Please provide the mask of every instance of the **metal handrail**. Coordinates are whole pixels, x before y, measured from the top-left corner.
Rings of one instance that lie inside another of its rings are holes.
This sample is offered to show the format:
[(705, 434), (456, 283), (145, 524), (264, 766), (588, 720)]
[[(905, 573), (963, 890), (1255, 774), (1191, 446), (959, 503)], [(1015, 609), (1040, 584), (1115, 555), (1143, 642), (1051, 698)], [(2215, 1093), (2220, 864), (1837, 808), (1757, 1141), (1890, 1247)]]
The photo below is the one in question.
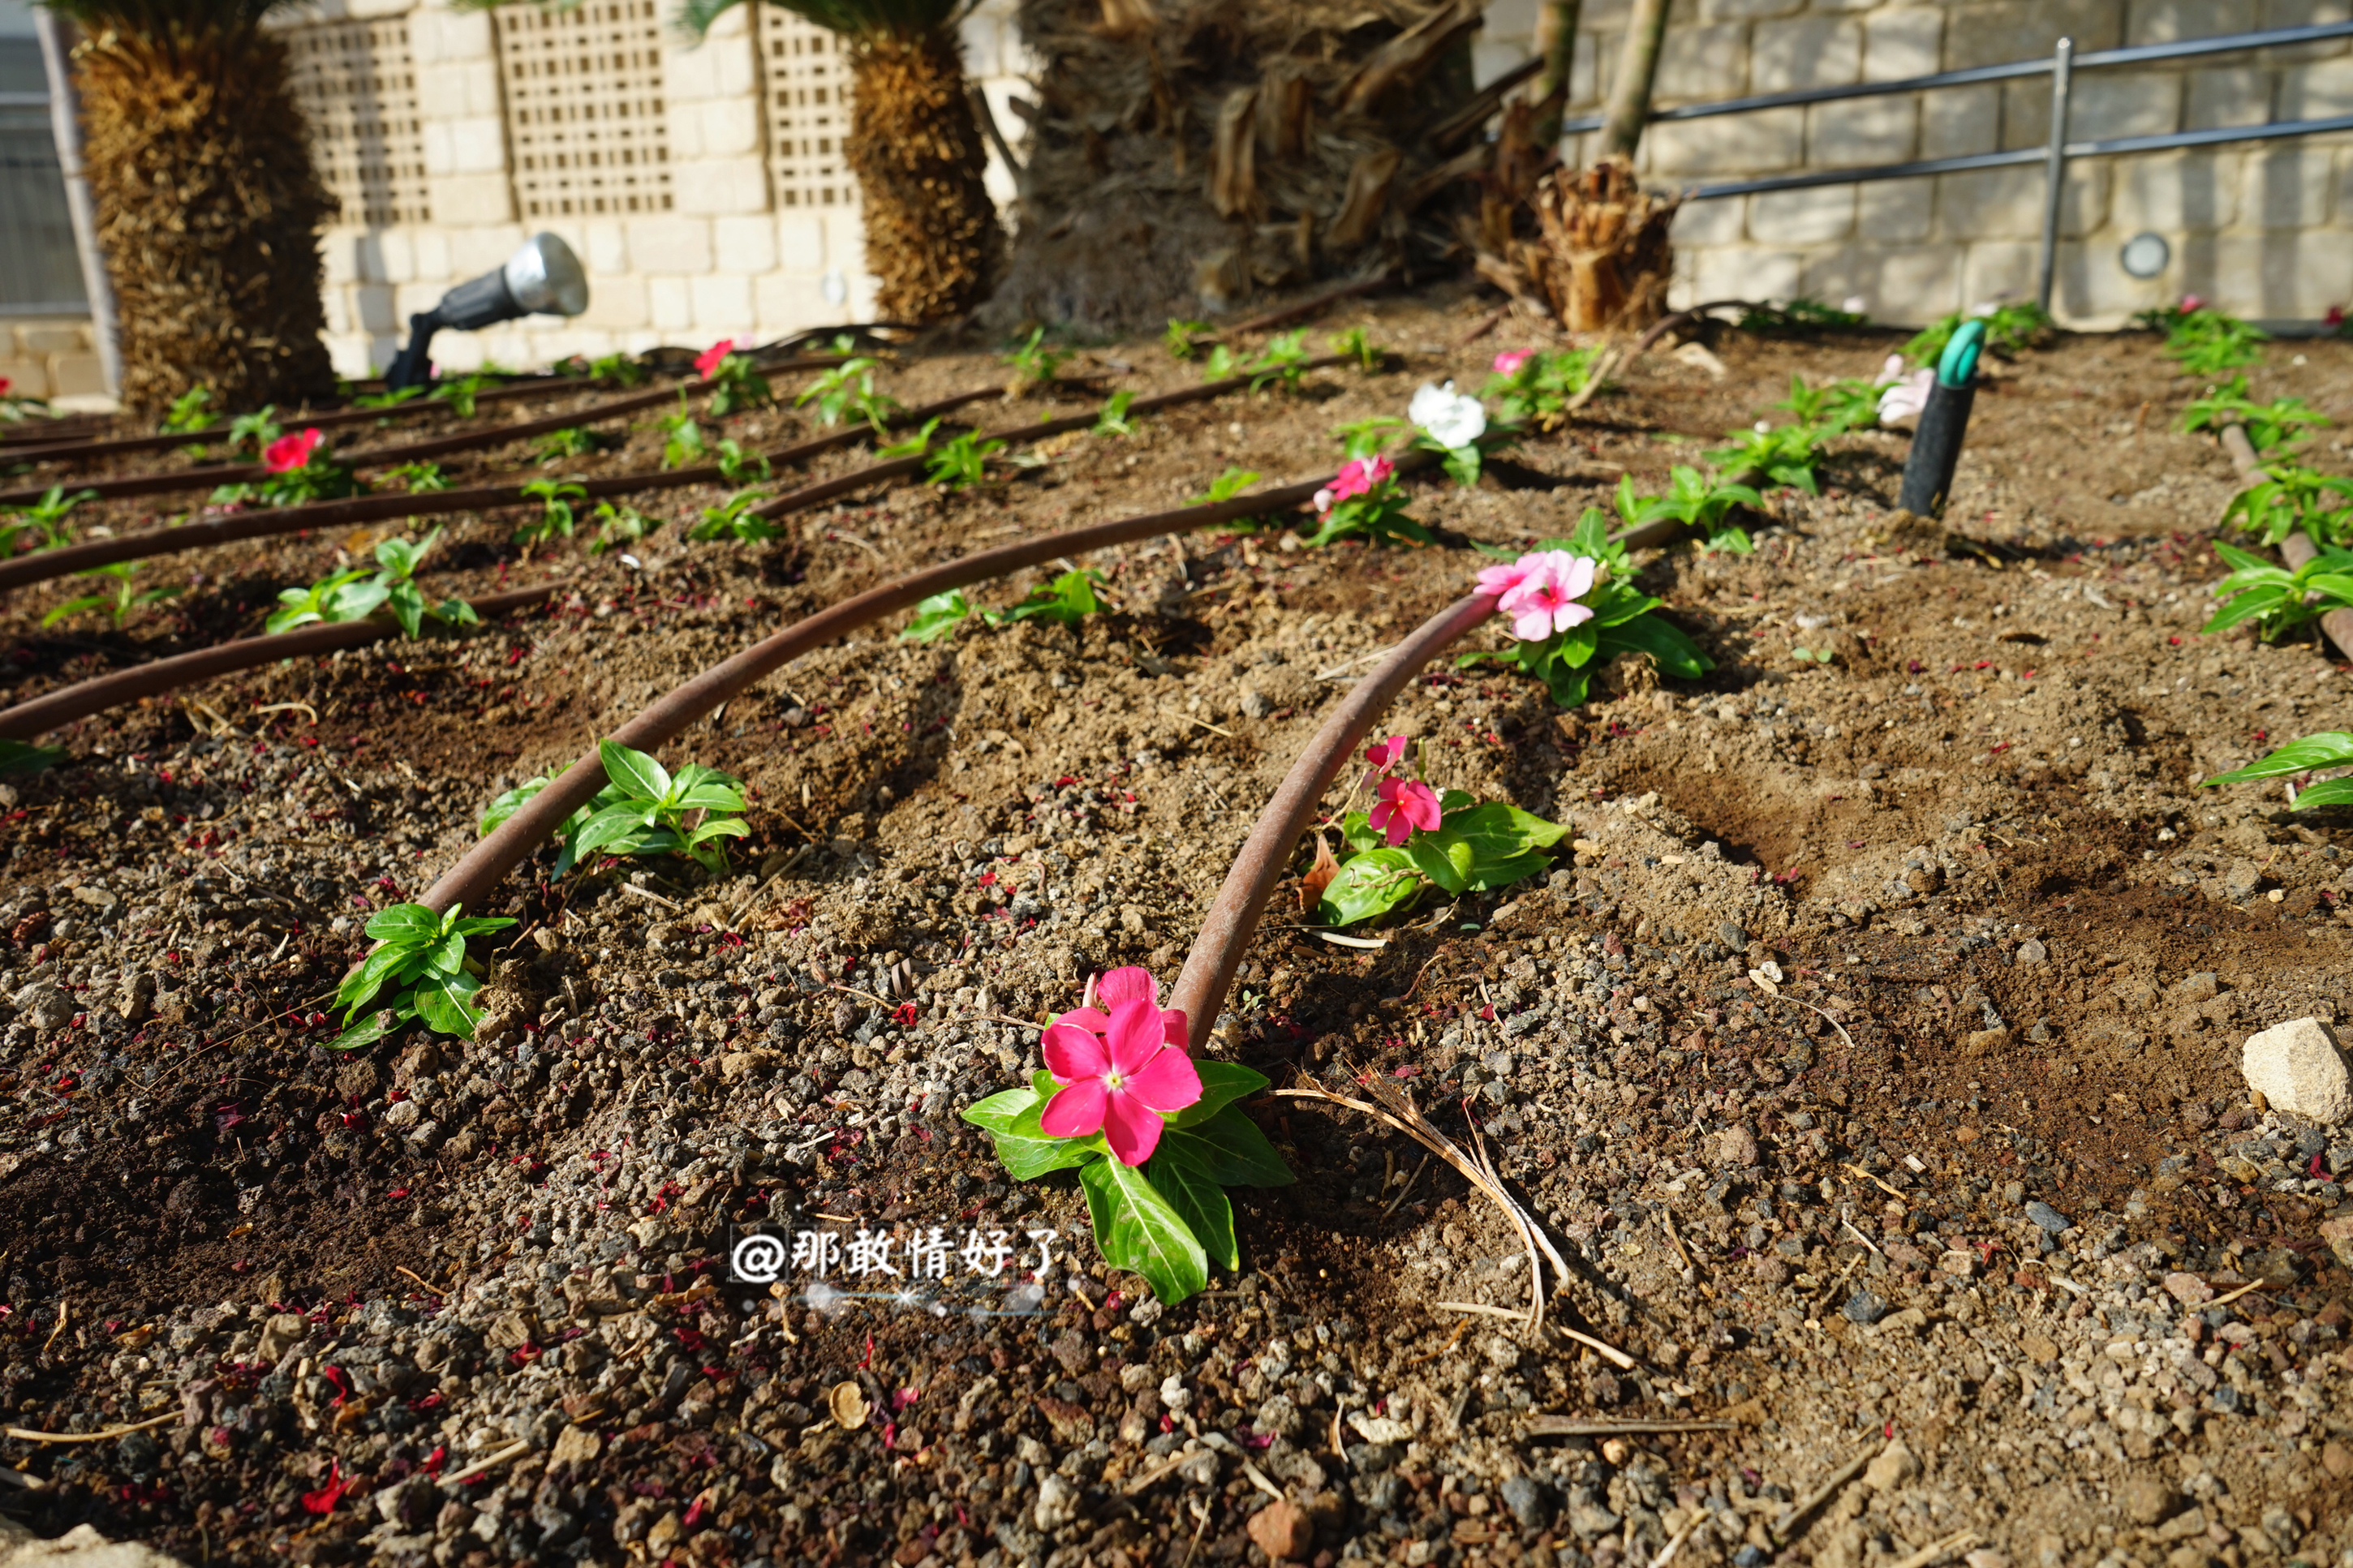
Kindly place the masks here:
[[(2086, 141), (2067, 139), (2073, 76), (2081, 70), (2353, 37), (2353, 20), (2075, 53), (2073, 37), (2061, 37), (2051, 56), (1873, 83), (1852, 83), (1672, 107), (1651, 112), (1649, 123), (1662, 123), (2021, 79), (2048, 73), (2053, 78), (2050, 132), (2042, 146), (1694, 185), (1683, 193), (1687, 201), (1944, 174), (2042, 163), (2047, 172), (2038, 275), (2038, 302), (2048, 310), (2054, 283), (2057, 237), (2066, 164), (2073, 160), (2353, 131), (2353, 115)], [(1604, 121), (1598, 114), (1563, 121), (1563, 135), (1599, 131)]]

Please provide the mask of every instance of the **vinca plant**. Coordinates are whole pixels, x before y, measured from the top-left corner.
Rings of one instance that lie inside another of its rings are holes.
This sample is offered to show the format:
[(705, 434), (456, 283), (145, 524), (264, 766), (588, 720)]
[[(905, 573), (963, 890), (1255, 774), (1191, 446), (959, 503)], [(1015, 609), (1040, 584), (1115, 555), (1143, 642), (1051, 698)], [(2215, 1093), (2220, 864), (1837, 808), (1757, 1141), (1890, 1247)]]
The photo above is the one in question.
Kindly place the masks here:
[(160, 432), (166, 435), (190, 434), (208, 427), (213, 416), (210, 410), (213, 394), (206, 385), (197, 384), (173, 400), (160, 426)]
[(1548, 433), (1565, 422), (1568, 404), (1585, 392), (1591, 380), (1599, 350), (1586, 348), (1561, 350), (1509, 350), (1495, 354), (1481, 396), (1496, 400), (1497, 423), (1510, 427), (1530, 425)]
[(51, 485), (39, 500), (24, 509), (0, 515), (0, 559), (5, 559), (26, 550), (57, 548), (71, 542), (74, 535), (69, 519), (73, 510), (85, 502), (100, 499), (97, 490), (84, 489), (68, 497), (62, 486)]
[(1053, 383), (1060, 366), (1072, 356), (1070, 350), (1047, 346), (1044, 342), (1045, 327), (1035, 327), (1026, 341), (1016, 345), (1003, 358), (1003, 363), (1011, 367), (1014, 373), (1009, 391), (1017, 396)]
[[(1316, 919), (1328, 925), (1346, 927), (1409, 910), (1434, 892), (1449, 899), (1504, 888), (1546, 871), (1551, 864), (1546, 853), (1567, 830), (1503, 802), (1480, 804), (1461, 790), (1438, 791), (1421, 777), (1416, 748), (1402, 735), (1369, 745), (1365, 757), (1373, 768), (1356, 788), (1372, 790), (1372, 802), (1363, 810), (1349, 805), (1313, 833), (1314, 861), (1302, 879), (1309, 895), (1316, 899)], [(1335, 858), (1324, 833), (1336, 827), (1345, 855)], [(1408, 777), (1402, 764), (1415, 757), (1414, 775)]]
[(1474, 651), (1458, 657), (1458, 668), (1488, 662), (1511, 664), (1542, 682), (1561, 708), (1576, 708), (1586, 700), (1593, 670), (1620, 653), (1645, 656), (1663, 673), (1683, 679), (1695, 679), (1715, 667), (1689, 637), (1656, 614), (1663, 603), (1633, 586), (1631, 564), (1623, 546), (1610, 541), (1605, 516), (1597, 509), (1587, 509), (1570, 538), (1542, 541), (1536, 550), (1479, 573), (1479, 590), (1499, 595), (1499, 610), (1509, 621), (1513, 640), (1507, 649)]
[(656, 426), (665, 434), (661, 468), (666, 470), (691, 465), (700, 458), (705, 448), (705, 438), (700, 423), (681, 390), (677, 410), (656, 420)]
[(370, 1044), (413, 1020), (438, 1034), (471, 1039), (482, 1016), (472, 1001), (480, 987), (480, 963), (466, 953), (468, 938), (514, 926), (516, 921), (505, 917), (463, 918), (458, 907), (438, 917), (424, 905), (405, 902), (380, 910), (367, 921), (364, 931), (377, 945), (341, 983), (335, 1005), (343, 1009), (344, 1028), (327, 1047), (346, 1051)]
[(512, 536), (514, 542), (532, 544), (546, 542), (559, 533), (567, 539), (573, 535), (577, 520), (576, 505), (586, 499), (586, 486), (575, 481), (542, 479), (531, 481), (521, 487), (523, 497), (541, 502), (540, 515), (526, 521), (516, 528)]
[(723, 418), (769, 402), (773, 393), (749, 356), (736, 352), (733, 339), (721, 339), (694, 360), (697, 374), (715, 386), (708, 408), (712, 418)]
[(266, 629), (274, 635), (311, 624), (356, 621), (384, 609), (411, 639), (420, 637), (427, 620), (448, 626), (479, 625), (479, 616), (468, 602), (451, 595), (437, 605), (428, 604), (414, 580), (416, 572), (438, 540), (441, 531), (437, 528), (419, 543), (396, 538), (379, 541), (374, 548), (379, 569), (371, 576), (364, 568), (346, 569), (303, 588), (287, 588), (280, 594), (280, 607), (267, 619)]
[(2291, 449), (2304, 443), (2303, 430), (2329, 425), (2328, 419), (2302, 398), (2284, 397), (2259, 405), (2247, 396), (2247, 377), (2239, 375), (2187, 405), (2178, 426), (2185, 433), (2221, 428), (2231, 424), (2241, 425), (2257, 453)]
[(1664, 519), (1680, 522), (1703, 535), (1703, 551), (1748, 554), (1754, 550), (1753, 542), (1745, 529), (1728, 520), (1734, 507), (1757, 508), (1763, 498), (1750, 486), (1712, 480), (1696, 468), (1678, 464), (1672, 468), (1670, 493), (1658, 497), (1642, 497), (1636, 492), (1630, 474), (1622, 476), (1613, 503), (1625, 526), (1634, 528)]
[(2192, 296), (2185, 298), (2179, 309), (2168, 312), (2145, 312), (2136, 322), (2160, 326), (2167, 337), (2161, 352), (2174, 360), (2184, 374), (2210, 378), (2261, 363), (2261, 345), (2270, 336), (2252, 324), (2217, 310)]
[(1739, 330), (1751, 332), (1781, 334), (1821, 330), (1827, 328), (1849, 328), (1869, 324), (1866, 311), (1839, 308), (1810, 297), (1798, 296), (1778, 305), (1770, 302), (1746, 307), (1738, 323)]
[(78, 572), (76, 576), (95, 577), (111, 582), (113, 586), (101, 592), (77, 596), (54, 606), (42, 616), (41, 625), (45, 629), (76, 615), (96, 611), (108, 614), (118, 630), (142, 610), (182, 593), (181, 586), (167, 586), (139, 590), (134, 586), (135, 563), (119, 562)]
[(988, 1134), (999, 1161), (1015, 1180), (1031, 1180), (1074, 1168), (1101, 1254), (1110, 1266), (1139, 1274), (1164, 1304), (1178, 1303), (1208, 1288), (1211, 1261), (1239, 1272), (1240, 1257), (1229, 1187), (1289, 1185), (1296, 1177), (1258, 1126), (1237, 1103), (1268, 1088), (1265, 1077), (1240, 1065), (1191, 1058), (1185, 1014), (1158, 1006), (1159, 986), (1147, 971), (1134, 967), (1113, 970), (1091, 984), (1080, 1007), (1060, 1015), (1043, 1031), (1044, 1067), (1027, 1086), (995, 1094), (967, 1108), (963, 1116)]
[(765, 493), (754, 488), (737, 490), (719, 506), (703, 509), (701, 520), (690, 528), (688, 537), (699, 541), (725, 540), (739, 543), (761, 543), (781, 536), (783, 531), (751, 510), (757, 503), (767, 499)]
[(2007, 358), (2047, 340), (2055, 326), (2049, 313), (2034, 301), (1981, 305), (1969, 311), (1955, 312), (1930, 324), (1905, 344), (1902, 353), (1915, 365), (1936, 365), (1953, 336), (1965, 321), (1977, 318), (1986, 322), (1986, 348)]
[[(559, 877), (593, 853), (620, 856), (683, 855), (714, 876), (724, 874), (728, 864), (723, 840), (750, 835), (742, 815), (746, 808), (741, 781), (714, 768), (689, 763), (674, 777), (651, 755), (608, 740), (600, 741), (598, 750), (608, 782), (589, 802), (567, 818), (555, 834), (561, 847), (554, 875)], [(549, 784), (543, 775), (506, 792), (491, 803), (480, 825), (487, 836)]]
[(275, 508), (343, 498), (364, 492), (367, 488), (347, 466), (335, 459), (322, 432), (313, 427), (273, 438), (261, 449), (265, 477), (259, 482), (238, 482), (216, 487), (210, 499), (215, 505), (255, 501)]
[(830, 427), (852, 417), (865, 423), (879, 436), (902, 409), (896, 400), (875, 390), (875, 373), (881, 362), (869, 356), (853, 357), (825, 370), (795, 397), (796, 408), (814, 404), (818, 423)]
[[(985, 624), (994, 627), (1032, 619), (1072, 626), (1103, 607), (1099, 594), (1103, 586), (1102, 578), (1090, 569), (1077, 568), (1032, 591), (1023, 601), (1007, 610), (981, 609), (977, 612)], [(975, 607), (961, 591), (952, 590), (921, 600), (910, 623), (900, 634), (903, 640), (929, 643), (950, 636), (974, 615)]]
[(2234, 494), (2222, 513), (2223, 526), (2256, 535), (2263, 545), (2276, 547), (2290, 532), (2301, 531), (2317, 545), (2353, 544), (2353, 480), (2298, 466), (2274, 463), (2260, 480)]
[[(2245, 767), (2219, 773), (2200, 781), (2203, 787), (2295, 776), (2327, 769), (2353, 766), (2353, 732), (2324, 731), (2292, 741)], [(2293, 809), (2303, 810), (2327, 805), (2353, 805), (2353, 778), (2339, 774), (2291, 791)]]
[(2335, 610), (2353, 605), (2353, 552), (2324, 544), (2311, 561), (2293, 572), (2262, 557), (2217, 541), (2212, 548), (2233, 570), (2211, 590), (2223, 604), (2200, 630), (2205, 634), (2217, 633), (2253, 620), (2266, 644)]

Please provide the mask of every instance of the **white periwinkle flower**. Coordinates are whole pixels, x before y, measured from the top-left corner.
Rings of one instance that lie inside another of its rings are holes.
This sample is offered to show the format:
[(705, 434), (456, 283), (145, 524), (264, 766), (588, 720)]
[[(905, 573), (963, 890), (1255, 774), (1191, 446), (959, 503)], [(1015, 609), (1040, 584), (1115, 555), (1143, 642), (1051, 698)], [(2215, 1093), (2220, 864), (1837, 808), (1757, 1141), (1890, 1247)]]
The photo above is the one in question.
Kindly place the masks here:
[(1936, 374), (1932, 368), (1924, 367), (1885, 387), (1882, 392), (1877, 409), (1879, 423), (1891, 427), (1918, 418), (1925, 409)]
[(1476, 397), (1456, 392), (1451, 379), (1441, 385), (1424, 383), (1415, 394), (1409, 406), (1409, 419), (1443, 447), (1457, 448), (1469, 446), (1486, 431), (1484, 408)]

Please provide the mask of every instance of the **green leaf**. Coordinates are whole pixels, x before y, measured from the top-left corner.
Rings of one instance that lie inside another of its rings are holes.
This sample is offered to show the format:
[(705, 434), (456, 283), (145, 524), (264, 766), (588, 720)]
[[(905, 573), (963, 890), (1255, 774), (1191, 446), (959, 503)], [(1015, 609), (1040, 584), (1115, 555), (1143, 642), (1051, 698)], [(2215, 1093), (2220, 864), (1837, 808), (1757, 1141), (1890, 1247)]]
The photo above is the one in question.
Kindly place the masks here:
[(641, 800), (657, 801), (663, 799), (670, 790), (671, 779), (667, 771), (649, 754), (602, 739), (597, 747), (608, 780)]
[(1403, 847), (1416, 868), (1451, 897), (1458, 897), (1467, 889), (1473, 858), (1468, 845), (1446, 839), (1442, 831), (1415, 833)]
[(1240, 1266), (1230, 1201), (1220, 1184), (1195, 1163), (1186, 1147), (1166, 1135), (1145, 1168), (1147, 1179), (1201, 1246), (1208, 1258), (1222, 1263), (1229, 1270), (1239, 1271)]
[(1361, 853), (1381, 848), (1386, 843), (1385, 835), (1370, 827), (1367, 812), (1357, 811), (1345, 814), (1339, 824), (1345, 840), (1355, 850)]
[(1334, 925), (1354, 924), (1386, 914), (1411, 901), (1426, 884), (1406, 849), (1383, 847), (1362, 853), (1348, 860), (1326, 888), (1317, 909), (1318, 921)]
[(479, 826), (479, 833), (488, 836), (550, 783), (548, 778), (543, 776), (526, 782), (501, 794), (487, 807)]
[(1715, 666), (1683, 632), (1658, 616), (1648, 613), (1634, 619), (1604, 629), (1599, 637), (1601, 649), (1609, 654), (1634, 652), (1649, 656), (1662, 673), (1686, 679), (1696, 679)]
[(2327, 805), (2353, 805), (2353, 779), (2341, 777), (2316, 783), (2297, 794), (2295, 809), (2301, 810)]
[(980, 1103), (986, 1105), (1027, 1092), (1031, 1103), (1013, 1116), (1002, 1131), (989, 1129), (997, 1157), (1016, 1180), (1032, 1180), (1054, 1171), (1080, 1165), (1109, 1152), (1100, 1131), (1082, 1138), (1056, 1138), (1044, 1133), (1039, 1120), (1045, 1108), (1059, 1088), (1043, 1070), (1034, 1075), (1030, 1090), (1010, 1090)]
[(2208, 786), (2264, 779), (2328, 767), (2353, 764), (2353, 732), (2331, 731), (2314, 734), (2284, 744), (2255, 763), (2236, 770), (2217, 774), (2201, 781)]
[(64, 749), (40, 746), (19, 741), (0, 739), (0, 777), (36, 773), (46, 770), (65, 759), (68, 753)]
[(1085, 1163), (1079, 1171), (1099, 1247), (1107, 1263), (1143, 1275), (1163, 1304), (1174, 1305), (1204, 1289), (1208, 1282), (1208, 1260), (1203, 1247), (1180, 1215), (1142, 1172), (1112, 1157)]
[(434, 974), (420, 979), (410, 994), (417, 1017), (435, 1032), (470, 1039), (481, 1016), (470, 1003), (480, 984), (471, 975), (461, 972), (452, 974)]
[(325, 1045), (328, 1050), (347, 1051), (371, 1045), (414, 1015), (413, 1010), (383, 1008), (372, 1010), (363, 1018), (351, 1024)]
[(971, 605), (960, 591), (951, 590), (926, 598), (917, 605), (913, 618), (900, 635), (902, 639), (922, 642), (932, 642), (950, 635), (971, 615)]
[(652, 808), (649, 804), (632, 801), (616, 805), (596, 813), (571, 836), (575, 857), (584, 858), (596, 850), (611, 845), (617, 853), (629, 853), (633, 850), (620, 847), (623, 841), (651, 826)]
[(962, 1113), (962, 1119), (992, 1132), (1010, 1132), (1024, 1113), (1037, 1109), (1041, 1101), (1034, 1089), (1018, 1088), (1001, 1091), (972, 1105)]
[(1194, 1064), (1204, 1088), (1200, 1100), (1176, 1113), (1170, 1126), (1180, 1129), (1191, 1128), (1213, 1118), (1232, 1102), (1258, 1093), (1269, 1087), (1269, 1079), (1260, 1073), (1238, 1064), (1197, 1058)]
[(1208, 1121), (1193, 1127), (1173, 1127), (1163, 1133), (1163, 1148), (1174, 1140), (1183, 1145), (1211, 1177), (1225, 1185), (1278, 1186), (1290, 1184), (1297, 1179), (1259, 1127), (1236, 1106), (1228, 1105)]
[(364, 934), (380, 942), (406, 943), (413, 946), (434, 940), (442, 933), (441, 918), (423, 904), (403, 903), (388, 907), (370, 918), (364, 927)]
[(347, 1018), (361, 1006), (375, 998), (388, 977), (415, 953), (416, 949), (410, 946), (387, 944), (371, 952), (341, 983), (335, 997), (335, 1005), (344, 1010)]

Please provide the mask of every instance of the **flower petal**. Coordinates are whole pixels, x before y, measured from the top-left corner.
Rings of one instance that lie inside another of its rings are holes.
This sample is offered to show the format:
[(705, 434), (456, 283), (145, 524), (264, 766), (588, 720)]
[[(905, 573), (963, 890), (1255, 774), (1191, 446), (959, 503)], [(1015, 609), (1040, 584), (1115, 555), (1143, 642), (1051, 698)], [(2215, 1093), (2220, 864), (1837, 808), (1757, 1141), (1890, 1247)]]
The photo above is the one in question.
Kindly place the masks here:
[(1107, 1096), (1103, 1129), (1114, 1157), (1132, 1167), (1144, 1164), (1154, 1152), (1165, 1125), (1160, 1117), (1139, 1102), (1133, 1094), (1117, 1093)]
[(1082, 1137), (1096, 1131), (1105, 1124), (1107, 1105), (1113, 1099), (1099, 1079), (1090, 1079), (1064, 1087), (1049, 1100), (1040, 1117), (1040, 1128), (1050, 1137)]
[(1162, 1009), (1160, 1014), (1166, 1042), (1169, 1047), (1188, 1056), (1190, 1049), (1188, 1015), (1182, 1010)]
[(1115, 1006), (1107, 1040), (1113, 1070), (1124, 1078), (1142, 1068), (1156, 1052), (1165, 1047), (1165, 1037), (1156, 1005), (1145, 1001), (1129, 1001)]
[(1155, 1112), (1174, 1112), (1196, 1103), (1201, 1097), (1204, 1088), (1194, 1062), (1180, 1051), (1164, 1048), (1124, 1083), (1125, 1095)]
[(1067, 1085), (1077, 1081), (1099, 1079), (1111, 1068), (1111, 1058), (1102, 1039), (1094, 1033), (1059, 1022), (1043, 1032), (1042, 1053), (1050, 1071), (1058, 1082)]
[(1096, 1008), (1084, 1006), (1063, 1013), (1052, 1021), (1057, 1025), (1067, 1025), (1099, 1035), (1108, 1031), (1109, 1018), (1107, 1013)]
[(1107, 1008), (1127, 1000), (1157, 1001), (1157, 983), (1147, 970), (1140, 966), (1124, 966), (1104, 973), (1097, 982), (1096, 996)]

